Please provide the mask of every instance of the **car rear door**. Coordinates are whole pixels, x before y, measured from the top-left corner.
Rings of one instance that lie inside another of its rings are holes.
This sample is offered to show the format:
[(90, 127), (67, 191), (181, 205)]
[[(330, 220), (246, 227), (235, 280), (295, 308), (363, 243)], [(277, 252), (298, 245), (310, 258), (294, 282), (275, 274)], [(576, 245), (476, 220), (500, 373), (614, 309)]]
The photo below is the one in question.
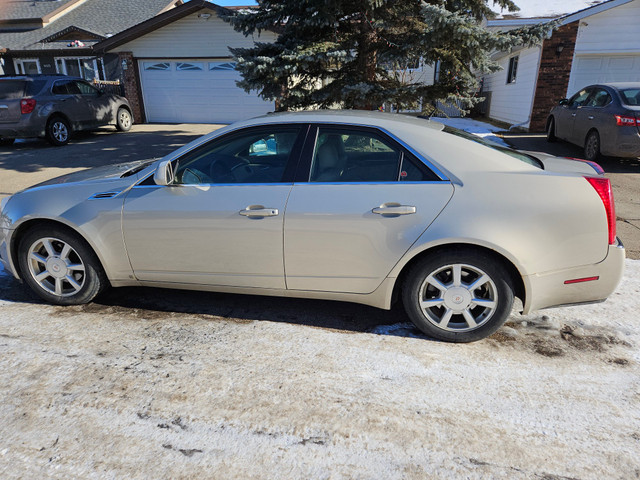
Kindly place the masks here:
[(350, 126), (320, 125), (313, 128), (306, 143), (300, 168), (287, 205), (284, 229), (285, 266), (287, 289), (299, 290), (369, 293), (376, 289), (403, 255), (440, 213), (453, 194), (453, 185), (425, 164), (411, 151), (378, 129)]
[(283, 222), (285, 207), (292, 185), (293, 176), (307, 126), (270, 125), (266, 127), (247, 128), (215, 139), (186, 153), (171, 163), (176, 172), (174, 185), (156, 186), (152, 177), (131, 189), (124, 202), (122, 223), (126, 247), (136, 278), (144, 282), (284, 289)]
[(54, 109), (66, 115), (72, 123), (74, 129), (82, 128), (88, 122), (88, 108), (86, 102), (83, 98), (75, 80), (67, 79), (57, 80), (53, 83), (51, 90), (55, 102)]
[(575, 142), (579, 145), (584, 145), (588, 132), (594, 128), (598, 130), (602, 136), (604, 130), (606, 130), (606, 126), (612, 124), (611, 119), (611, 115), (605, 120), (603, 113), (612, 101), (612, 97), (606, 89), (601, 87), (597, 87), (592, 89), (590, 94), (586, 101), (577, 110), (574, 123), (573, 134)]

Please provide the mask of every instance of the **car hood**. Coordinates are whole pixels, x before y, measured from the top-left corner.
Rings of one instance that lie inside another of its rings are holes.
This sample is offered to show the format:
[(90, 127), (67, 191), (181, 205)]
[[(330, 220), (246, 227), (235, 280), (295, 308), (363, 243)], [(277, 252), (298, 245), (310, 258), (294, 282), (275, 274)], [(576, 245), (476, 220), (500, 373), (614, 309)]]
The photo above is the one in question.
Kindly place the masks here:
[(540, 152), (527, 151), (523, 153), (533, 156), (542, 162), (545, 170), (558, 173), (570, 173), (586, 175), (599, 175), (602, 173), (595, 167), (600, 167), (594, 162), (589, 162), (584, 160), (553, 156), (549, 154)]
[(28, 188), (35, 188), (54, 185), (96, 181), (117, 179), (129, 177), (143, 170), (152, 164), (157, 159), (146, 159), (137, 161), (97, 167), (84, 170), (64, 175), (54, 178)]

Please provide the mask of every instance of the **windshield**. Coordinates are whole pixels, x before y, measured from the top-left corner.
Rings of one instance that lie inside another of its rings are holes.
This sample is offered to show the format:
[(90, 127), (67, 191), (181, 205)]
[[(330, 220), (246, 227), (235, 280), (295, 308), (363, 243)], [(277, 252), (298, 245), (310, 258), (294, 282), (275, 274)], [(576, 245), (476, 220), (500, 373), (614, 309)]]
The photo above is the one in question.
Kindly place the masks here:
[(633, 88), (631, 89), (625, 89), (620, 91), (622, 97), (623, 103), (628, 105), (639, 106), (640, 104), (640, 88)]
[(0, 99), (5, 100), (22, 98), (24, 96), (25, 86), (26, 81), (22, 80), (0, 80)]
[(542, 169), (544, 168), (542, 162), (534, 157), (504, 146), (499, 144), (498, 143), (470, 133), (446, 125), (443, 130), (444, 132), (470, 140), (508, 155), (520, 161), (536, 167)]

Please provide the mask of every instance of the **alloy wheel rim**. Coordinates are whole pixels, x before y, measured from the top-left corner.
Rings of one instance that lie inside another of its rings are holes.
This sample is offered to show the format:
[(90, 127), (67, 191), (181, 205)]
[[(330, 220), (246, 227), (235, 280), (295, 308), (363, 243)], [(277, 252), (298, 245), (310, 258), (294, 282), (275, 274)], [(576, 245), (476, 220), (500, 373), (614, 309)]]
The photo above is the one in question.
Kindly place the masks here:
[(53, 135), (56, 140), (60, 142), (63, 142), (67, 140), (68, 136), (68, 130), (66, 126), (63, 122), (55, 122), (53, 125)]
[(498, 304), (498, 295), (496, 285), (487, 273), (476, 267), (465, 264), (451, 264), (439, 268), (427, 276), (420, 287), (419, 294), (420, 309), (430, 323), (445, 331), (460, 332), (472, 331), (487, 323), (496, 311)]
[(126, 112), (125, 113), (124, 111), (120, 113), (120, 123), (122, 127), (127, 128), (131, 125), (130, 119), (130, 115)]
[(51, 237), (47, 237), (35, 241), (28, 250), (28, 265), (31, 276), (42, 289), (54, 295), (61, 297), (67, 297), (78, 293), (84, 285), (86, 276), (85, 271), (85, 266), (81, 258), (69, 244), (59, 239)]

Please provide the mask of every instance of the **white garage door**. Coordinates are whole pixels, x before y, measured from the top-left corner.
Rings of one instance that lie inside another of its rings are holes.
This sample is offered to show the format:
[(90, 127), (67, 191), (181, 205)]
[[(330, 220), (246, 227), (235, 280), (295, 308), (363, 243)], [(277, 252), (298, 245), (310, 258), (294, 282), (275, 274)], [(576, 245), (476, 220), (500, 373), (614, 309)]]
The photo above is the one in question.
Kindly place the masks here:
[(152, 122), (183, 123), (229, 123), (274, 111), (274, 103), (264, 101), (254, 93), (248, 94), (236, 86), (235, 82), (241, 78), (231, 62), (199, 59), (195, 60), (181, 59), (171, 60), (160, 59), (139, 61), (143, 98), (147, 121)]
[(640, 55), (577, 55), (574, 60), (572, 67), (571, 76), (567, 96), (568, 97), (582, 88), (591, 84), (607, 82), (640, 82)]

